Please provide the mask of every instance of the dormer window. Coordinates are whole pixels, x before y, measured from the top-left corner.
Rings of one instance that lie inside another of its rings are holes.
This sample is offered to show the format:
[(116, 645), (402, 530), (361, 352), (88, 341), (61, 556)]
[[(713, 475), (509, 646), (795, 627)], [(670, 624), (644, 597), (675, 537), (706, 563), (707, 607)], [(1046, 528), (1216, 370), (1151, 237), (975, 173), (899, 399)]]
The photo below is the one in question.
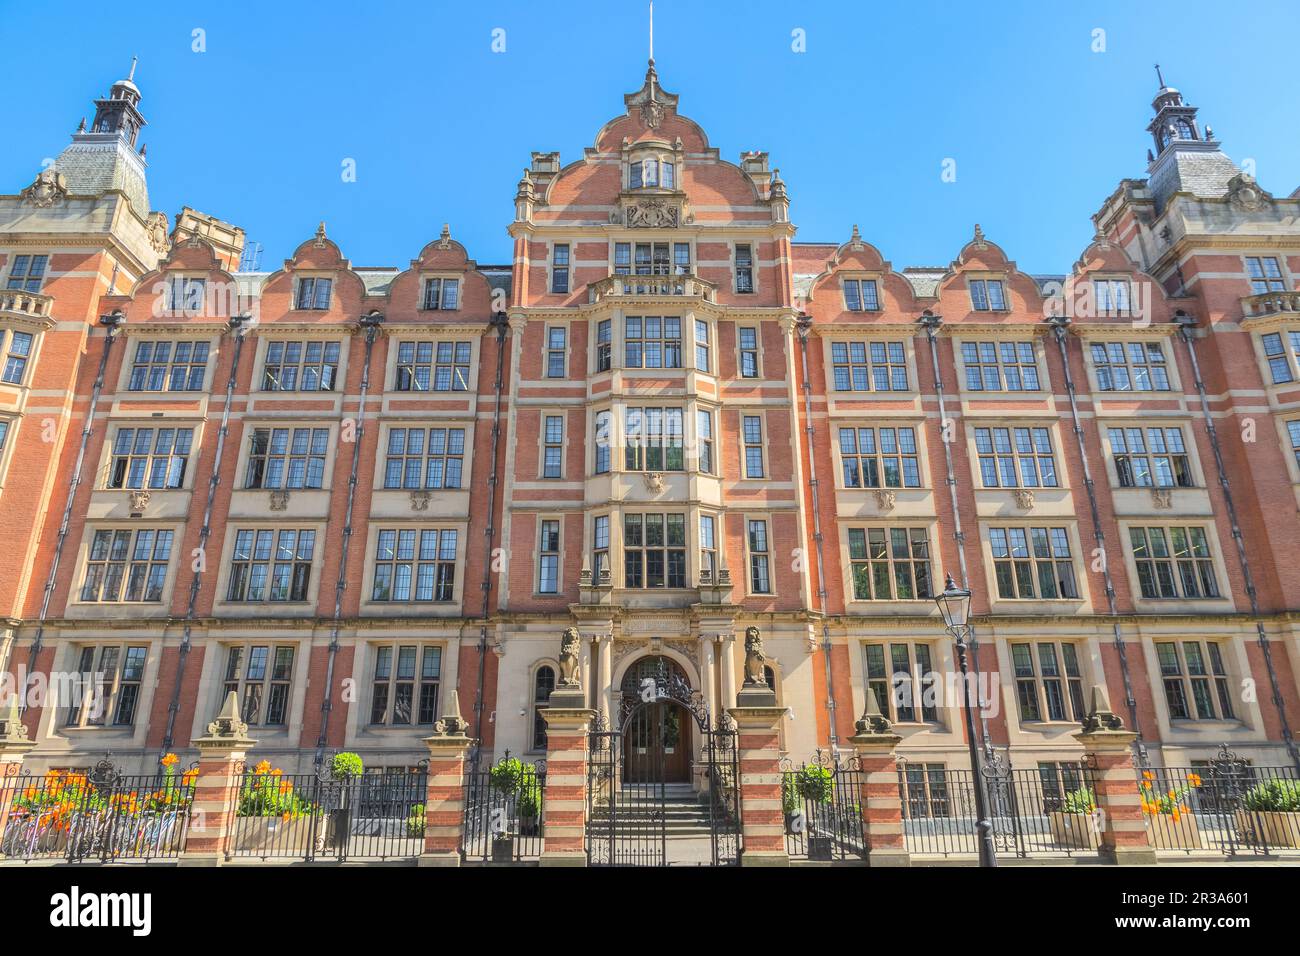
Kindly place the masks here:
[(675, 164), (667, 159), (647, 157), (630, 163), (628, 188), (654, 188), (675, 189)]
[(977, 311), (1003, 311), (1007, 309), (1003, 283), (1001, 279), (970, 279), (969, 286), (971, 300), (973, 309)]
[(306, 277), (299, 280), (295, 309), (303, 310), (325, 310), (329, 308), (332, 283), (330, 278)]
[(173, 276), (167, 280), (166, 291), (166, 308), (169, 313), (175, 314), (202, 315), (205, 298), (205, 279)]
[(425, 280), (422, 308), (426, 310), (454, 310), (458, 308), (459, 288), (459, 280), (451, 278), (429, 278)]

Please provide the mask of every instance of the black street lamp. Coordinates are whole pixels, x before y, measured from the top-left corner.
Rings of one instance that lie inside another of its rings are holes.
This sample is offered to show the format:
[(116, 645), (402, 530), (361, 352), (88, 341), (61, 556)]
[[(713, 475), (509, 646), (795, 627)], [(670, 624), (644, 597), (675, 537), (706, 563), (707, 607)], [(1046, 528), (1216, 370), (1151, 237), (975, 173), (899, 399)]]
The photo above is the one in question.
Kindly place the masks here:
[(970, 696), (967, 659), (969, 626), (968, 622), (971, 598), (971, 590), (957, 587), (950, 573), (946, 576), (945, 589), (935, 600), (943, 617), (946, 628), (955, 641), (961, 677), (964, 714), (971, 764), (977, 818), (979, 863), (980, 867), (994, 867), (998, 865), (993, 842), (992, 825), (988, 812), (984, 778), (980, 763)]

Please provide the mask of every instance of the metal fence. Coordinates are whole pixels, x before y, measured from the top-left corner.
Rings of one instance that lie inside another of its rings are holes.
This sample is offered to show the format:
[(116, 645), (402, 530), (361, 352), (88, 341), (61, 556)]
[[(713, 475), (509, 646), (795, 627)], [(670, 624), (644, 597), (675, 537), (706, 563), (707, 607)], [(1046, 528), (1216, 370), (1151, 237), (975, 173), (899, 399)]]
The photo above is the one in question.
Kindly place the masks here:
[[(1016, 858), (1043, 858), (1095, 855), (1100, 831), (1089, 770), (1080, 763), (1060, 763), (1034, 769), (1009, 769), (996, 755), (984, 768), (987, 808), (996, 854)], [(916, 858), (977, 856), (979, 833), (972, 771), (915, 763), (900, 763), (898, 774), (906, 849)]]
[(228, 854), (232, 858), (255, 858), (265, 860), (385, 860), (413, 858), (423, 852), (426, 820), (427, 765), (408, 770), (370, 772), (337, 780), (324, 769), (319, 773), (285, 774), (262, 763), (241, 773)]
[(465, 776), (465, 810), (462, 858), (469, 862), (494, 863), (513, 863), (538, 859), (543, 850), (543, 819), (545, 799), (546, 761), (526, 762), (511, 757), (508, 751), (496, 764), (484, 770), (468, 770)]
[(150, 861), (177, 857), (182, 850), (189, 821), (196, 767), (177, 772), (173, 763), (155, 775), (121, 775), (107, 757), (89, 771), (50, 771), (42, 775), (22, 774), (0, 781), (0, 808), (4, 813), (0, 834), (0, 859), (29, 861), (61, 859), (70, 862)]
[(1158, 854), (1190, 856), (1200, 853), (1229, 856), (1300, 856), (1300, 780), (1294, 767), (1257, 767), (1248, 764), (1224, 748), (1216, 759), (1201, 766), (1152, 768), (1139, 771), (1139, 791), (1149, 839)]
[(812, 761), (796, 768), (788, 758), (781, 761), (783, 781), (782, 796), (787, 852), (792, 859), (806, 859), (812, 861), (839, 861), (865, 858), (861, 800), (863, 777), (855, 756), (840, 764), (819, 750)]

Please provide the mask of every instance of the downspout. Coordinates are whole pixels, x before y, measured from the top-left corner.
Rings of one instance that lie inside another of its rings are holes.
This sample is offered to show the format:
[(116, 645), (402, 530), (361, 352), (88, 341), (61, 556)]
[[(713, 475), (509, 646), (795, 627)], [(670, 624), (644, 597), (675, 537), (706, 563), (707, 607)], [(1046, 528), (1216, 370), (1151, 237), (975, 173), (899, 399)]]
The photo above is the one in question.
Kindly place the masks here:
[[(111, 349), (121, 325), (125, 322), (125, 315), (119, 310), (100, 317), (99, 322), (106, 329), (106, 333), (96, 378), (93, 384), (90, 402), (85, 418), (78, 452), (69, 486), (52, 562), (44, 589), (36, 633), (33, 638), (29, 661), (35, 667), (37, 653), (42, 649), (45, 624), (50, 604), (56, 584), (56, 580), (75, 502), (75, 497), (81, 482), (81, 476), (89, 440), (92, 433), (97, 405), (101, 394)], [(25, 711), (25, 692), (19, 703), (20, 709)]]
[(812, 495), (814, 540), (817, 556), (817, 592), (822, 621), (822, 647), (824, 660), (827, 698), (826, 703), (829, 721), (829, 745), (832, 756), (837, 758), (836, 708), (831, 657), (832, 645), (828, 624), (827, 593), (824, 569), (824, 545), (820, 518), (819, 487), (814, 453), (815, 439), (812, 411), (812, 396), (807, 353), (807, 339), (812, 327), (812, 318), (801, 312), (796, 323), (800, 346), (805, 420), (805, 431), (808, 454), (808, 479)]
[[(955, 473), (950, 442), (944, 436), (947, 420), (945, 398), (938, 357), (936, 336), (942, 324), (942, 317), (933, 314), (927, 308), (919, 320), (926, 333), (929, 346), (934, 384), (940, 418), (939, 431), (944, 453), (946, 470), (946, 482), (949, 488), (950, 504), (953, 521), (953, 537), (956, 544), (959, 563), (959, 570), (962, 588), (969, 589), (964, 533), (961, 522)], [(979, 648), (973, 624), (967, 627), (967, 641), (971, 654), (971, 664), (976, 676), (976, 691), (979, 710), (982, 744), (986, 754), (992, 755), (992, 744), (987, 721), (987, 704), (978, 678), (981, 673), (979, 658)]]
[(1260, 613), (1259, 604), (1243, 536), (1241, 532), (1217, 433), (1211, 412), (1194, 345), (1192, 332), (1196, 325), (1194, 318), (1180, 310), (1175, 315), (1175, 321), (1188, 350), (1207, 433), (1214, 453), (1216, 467), (1251, 610), (1256, 626), (1258, 641), (1269, 677), (1273, 702), (1278, 714), (1283, 739), (1288, 753), (1296, 767), (1300, 770), (1300, 756), (1288, 722), (1284, 701), (1272, 658), (1270, 645)]
[(365, 336), (365, 350), (351, 462), (332, 623), (321, 711), (321, 724), (313, 763), (318, 768), (322, 762), (328, 737), (329, 720), (332, 710), (332, 688), (337, 655), (340, 648), (339, 637), (343, 599), (347, 583), (347, 566), (350, 542), (353, 533), (352, 522), (362, 442), (373, 346), (378, 337), (384, 316), (376, 310), (359, 318), (359, 324)]
[(497, 363), (494, 387), (495, 402), (492, 431), (492, 444), (488, 485), (487, 525), (484, 532), (486, 541), (481, 588), (482, 597), (476, 693), (473, 707), (474, 721), (474, 741), (471, 753), (471, 771), (476, 772), (480, 763), (484, 701), (486, 658), (488, 651), (488, 629), (490, 609), (491, 578), (495, 537), (495, 508), (503, 386), (504, 346), (509, 324), (506, 312), (500, 311), (493, 314), (489, 326), (497, 333)]
[(200, 559), (195, 565), (189, 592), (181, 642), (179, 646), (176, 676), (168, 709), (166, 729), (159, 756), (160, 760), (170, 751), (174, 741), (175, 726), (179, 710), (183, 675), (192, 644), (192, 628), (202, 577), (206, 564), (206, 549), (211, 530), (211, 521), (217, 488), (220, 482), (220, 472), (240, 360), (250, 317), (245, 314), (229, 318), (229, 330), (234, 336), (234, 349), (216, 445), (211, 475), (209, 480), (206, 504), (197, 547)]
[(1068, 316), (1060, 315), (1047, 318), (1054, 333), (1064, 372), (1064, 379), (1069, 401), (1073, 428), (1084, 478), (1096, 546), (1102, 553), (1102, 568), (1109, 614), (1112, 618), (1113, 640), (1120, 665), (1131, 728), (1137, 736), (1133, 742), (1134, 753), (1142, 767), (1149, 765), (1147, 751), (1142, 739), (1136, 699), (1133, 690), (1126, 646), (1122, 632), (1112, 575), (1110, 571), (1104, 532), (1102, 527), (1094, 482), (1092, 478), (1078, 409), (1075, 385), (1071, 374), (1066, 342), (1067, 328), (1070, 323)]

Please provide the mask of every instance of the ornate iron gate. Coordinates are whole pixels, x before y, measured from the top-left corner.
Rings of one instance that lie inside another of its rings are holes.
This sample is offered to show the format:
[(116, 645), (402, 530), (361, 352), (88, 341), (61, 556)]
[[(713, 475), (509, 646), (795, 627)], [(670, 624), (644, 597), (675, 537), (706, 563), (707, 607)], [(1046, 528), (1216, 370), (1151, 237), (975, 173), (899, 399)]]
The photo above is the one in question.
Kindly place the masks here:
[[(714, 729), (707, 704), (678, 668), (667, 666), (661, 657), (659, 667), (641, 670), (638, 687), (625, 689), (616, 729), (610, 729), (600, 714), (589, 736), (586, 837), (588, 861), (591, 866), (662, 866), (668, 864), (668, 786), (664, 781), (664, 752), (658, 741), (630, 740), (629, 730), (643, 731), (645, 709), (666, 703), (679, 704), (691, 717), (700, 737), (699, 766), (693, 775), (703, 787), (691, 791), (708, 826), (708, 862), (716, 866), (739, 865), (741, 852), (741, 823), (737, 735), (733, 720), (724, 715), (721, 726)], [(636, 773), (627, 773), (627, 747), (637, 747)]]

